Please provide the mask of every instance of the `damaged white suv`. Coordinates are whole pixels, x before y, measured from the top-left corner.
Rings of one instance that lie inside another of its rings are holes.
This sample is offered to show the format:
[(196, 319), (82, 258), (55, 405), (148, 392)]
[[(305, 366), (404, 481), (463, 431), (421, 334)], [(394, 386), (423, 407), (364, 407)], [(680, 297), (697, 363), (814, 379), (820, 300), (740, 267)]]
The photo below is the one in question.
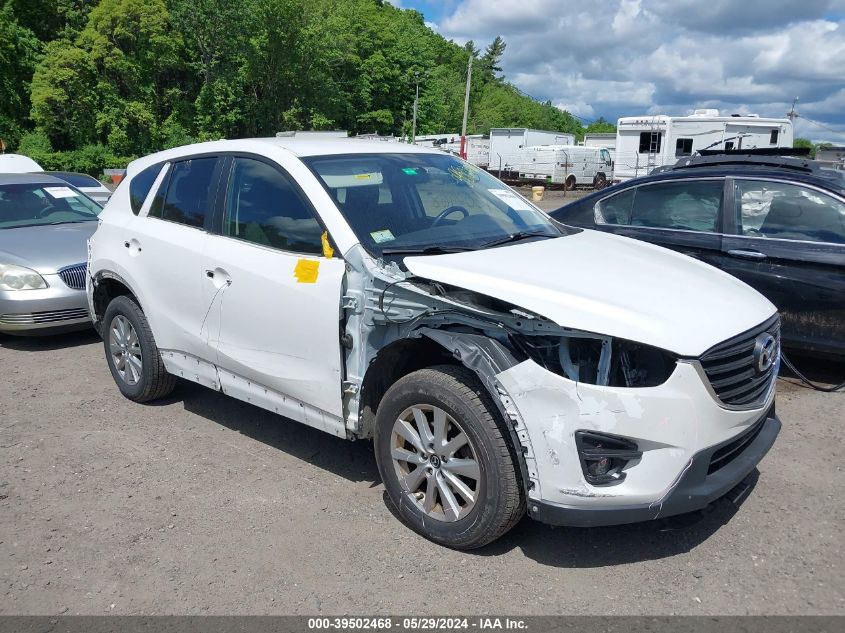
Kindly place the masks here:
[(91, 313), (103, 336), (107, 362), (121, 392), (139, 403), (168, 395), (179, 377), (190, 380), (343, 438), (373, 438), (379, 470), (389, 496), (405, 523), (426, 537), (455, 548), (476, 548), (502, 535), (525, 514), (551, 524), (586, 526), (642, 521), (698, 509), (722, 495), (747, 476), (772, 445), (781, 426), (774, 412), (775, 381), (779, 363), (779, 321), (773, 304), (735, 278), (683, 255), (622, 237), (562, 226), (482, 170), (445, 153), (404, 145), (349, 140), (310, 141), (292, 138), (220, 141), (173, 149), (134, 161), (103, 213), (90, 245), (88, 293)]

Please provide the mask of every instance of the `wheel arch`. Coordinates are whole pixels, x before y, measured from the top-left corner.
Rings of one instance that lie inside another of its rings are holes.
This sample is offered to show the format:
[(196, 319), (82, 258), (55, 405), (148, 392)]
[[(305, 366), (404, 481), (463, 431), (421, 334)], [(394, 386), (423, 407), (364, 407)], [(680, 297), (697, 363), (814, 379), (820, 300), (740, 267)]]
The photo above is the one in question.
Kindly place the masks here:
[(506, 430), (505, 436), (519, 471), (521, 485), (527, 498), (533, 484), (526, 461), (526, 452), (533, 457), (533, 452), (520, 437), (514, 419), (515, 412), (505, 404), (510, 401), (495, 376), (520, 362), (503, 343), (481, 332), (471, 332), (423, 327), (412, 332), (407, 338), (399, 339), (380, 350), (368, 368), (362, 383), (360, 406), (361, 436), (372, 437), (375, 421), (375, 413), (382, 398), (391, 385), (404, 376), (417, 370), (436, 365), (448, 364), (465, 367), (477, 377), (499, 414), (498, 418)]
[(92, 314), (95, 329), (102, 334), (102, 319), (109, 304), (116, 297), (125, 295), (129, 296), (143, 309), (137, 294), (126, 280), (116, 273), (107, 270), (99, 272), (91, 278), (93, 287), (91, 300)]

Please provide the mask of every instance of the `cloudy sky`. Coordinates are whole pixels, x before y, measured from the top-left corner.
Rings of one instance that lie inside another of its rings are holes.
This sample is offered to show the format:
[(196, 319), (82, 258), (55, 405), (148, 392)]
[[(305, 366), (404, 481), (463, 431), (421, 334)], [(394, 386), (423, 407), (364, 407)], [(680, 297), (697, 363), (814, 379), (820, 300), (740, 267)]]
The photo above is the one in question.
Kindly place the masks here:
[(500, 34), (508, 46), (501, 64), (508, 80), (533, 97), (550, 101), (589, 122), (599, 116), (614, 121), (620, 116), (648, 113), (685, 114), (702, 107), (718, 108), (724, 113), (757, 113), (763, 116), (784, 116), (798, 96), (796, 135), (845, 145), (845, 0), (392, 0), (395, 5), (420, 11), (433, 29), (461, 44), (472, 38), (480, 49)]

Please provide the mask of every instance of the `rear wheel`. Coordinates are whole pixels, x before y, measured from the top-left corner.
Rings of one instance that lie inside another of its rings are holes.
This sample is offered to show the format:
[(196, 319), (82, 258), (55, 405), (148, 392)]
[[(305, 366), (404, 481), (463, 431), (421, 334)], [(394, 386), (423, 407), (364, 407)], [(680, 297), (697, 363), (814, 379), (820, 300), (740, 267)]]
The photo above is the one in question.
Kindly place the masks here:
[(124, 396), (136, 402), (146, 402), (167, 396), (173, 391), (177, 379), (166, 371), (148, 323), (142, 310), (132, 298), (122, 294), (110, 302), (106, 310), (102, 321), (104, 346), (108, 365), (116, 384)]
[(514, 458), (498, 419), (498, 413), (485, 390), (468, 370), (452, 366), (439, 366), (414, 372), (397, 381), (386, 393), (379, 406), (376, 419), (375, 450), (380, 473), (389, 497), (403, 522), (422, 535), (436, 542), (458, 549), (470, 549), (483, 546), (505, 533), (524, 515), (525, 507)]
[(576, 179), (574, 175), (569, 175), (566, 179), (564, 184), (567, 191), (574, 190), (576, 185)]

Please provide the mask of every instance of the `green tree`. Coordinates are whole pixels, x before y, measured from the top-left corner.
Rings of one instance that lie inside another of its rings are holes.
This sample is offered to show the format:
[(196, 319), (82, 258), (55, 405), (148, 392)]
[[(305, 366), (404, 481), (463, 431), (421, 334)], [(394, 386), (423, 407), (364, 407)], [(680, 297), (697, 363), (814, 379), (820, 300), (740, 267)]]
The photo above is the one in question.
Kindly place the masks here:
[(808, 139), (800, 137), (796, 137), (793, 141), (793, 148), (803, 148), (811, 150), (809, 154), (810, 158), (815, 158), (816, 150), (816, 146)]
[(500, 66), (501, 60), (506, 48), (506, 45), (502, 37), (497, 35), (493, 41), (487, 47), (484, 55), (481, 59), (481, 70), (486, 73), (490, 79), (498, 79), (498, 73), (503, 72)]
[(167, 10), (162, 0), (102, 0), (90, 13), (85, 27), (73, 42), (64, 38), (49, 43), (33, 78), (32, 87), (32, 119), (58, 150), (105, 142), (115, 152), (122, 154), (144, 153), (160, 147), (163, 139), (162, 123), (178, 111), (179, 87), (182, 76), (181, 41), (172, 31)]
[(602, 117), (600, 117), (586, 126), (585, 133), (616, 133), (616, 125), (607, 121)]
[(36, 64), (40, 44), (33, 32), (20, 24), (17, 20), (10, 3), (0, 5), (0, 137), (10, 146), (14, 146), (24, 131), (30, 104), (28, 85)]

